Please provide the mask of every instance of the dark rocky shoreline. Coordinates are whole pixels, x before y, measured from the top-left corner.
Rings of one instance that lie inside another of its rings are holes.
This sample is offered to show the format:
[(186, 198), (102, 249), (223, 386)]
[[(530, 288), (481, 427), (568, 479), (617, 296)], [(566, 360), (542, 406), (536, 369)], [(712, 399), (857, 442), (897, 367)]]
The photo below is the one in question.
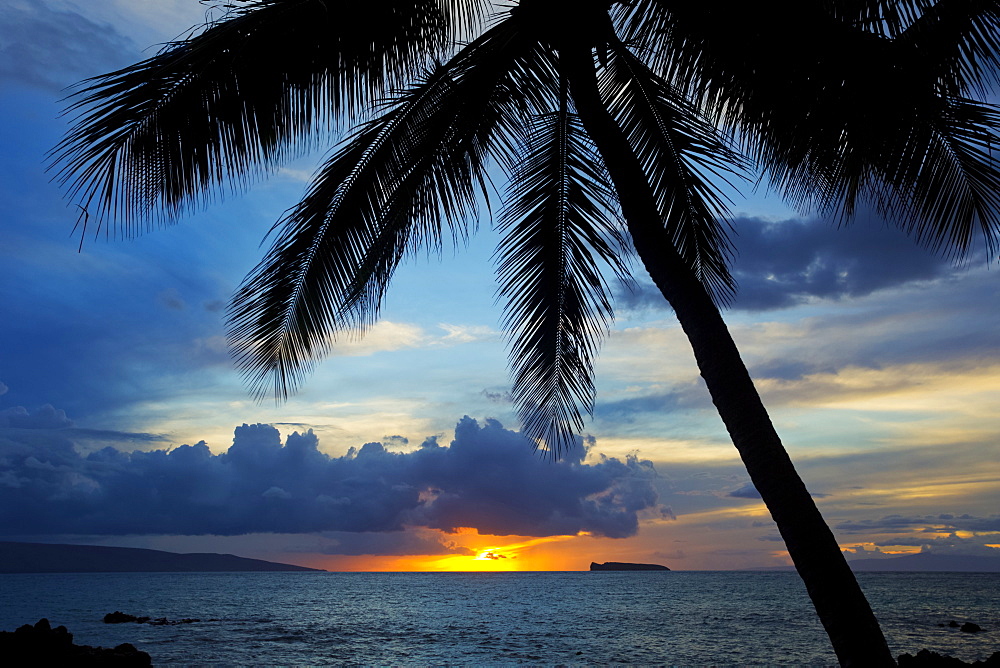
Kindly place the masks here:
[(114, 648), (105, 648), (73, 644), (73, 636), (64, 625), (53, 629), (47, 619), (43, 618), (33, 625), (27, 624), (23, 625), (12, 632), (0, 631), (0, 656), (15, 657), (25, 665), (38, 665), (125, 668), (141, 668), (152, 666), (150, 655), (137, 649), (129, 643), (123, 643)]

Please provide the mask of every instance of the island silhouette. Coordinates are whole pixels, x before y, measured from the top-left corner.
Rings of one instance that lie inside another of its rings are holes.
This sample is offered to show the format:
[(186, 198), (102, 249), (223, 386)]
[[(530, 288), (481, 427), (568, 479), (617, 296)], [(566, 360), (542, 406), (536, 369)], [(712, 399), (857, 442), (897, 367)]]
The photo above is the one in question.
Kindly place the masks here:
[(657, 564), (634, 563), (622, 562), (605, 562), (601, 564), (591, 562), (589, 570), (592, 571), (670, 571), (668, 567)]
[(158, 550), (87, 545), (53, 544), (13, 542), (0, 542), (0, 573), (75, 573), (98, 572), (228, 572), (267, 571), (317, 571), (322, 570), (312, 568), (216, 553), (175, 553)]

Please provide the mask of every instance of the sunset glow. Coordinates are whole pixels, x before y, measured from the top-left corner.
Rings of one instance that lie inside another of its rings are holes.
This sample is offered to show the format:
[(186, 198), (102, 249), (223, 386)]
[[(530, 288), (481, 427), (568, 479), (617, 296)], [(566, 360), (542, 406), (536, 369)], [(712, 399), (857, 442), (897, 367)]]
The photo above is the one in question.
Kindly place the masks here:
[(336, 571), (462, 572), (584, 570), (590, 564), (571, 559), (562, 546), (590, 539), (588, 535), (536, 537), (480, 535), (475, 529), (463, 528), (454, 533), (440, 533), (439, 538), (457, 550), (468, 550), (469, 554), (456, 554), (444, 556), (424, 555), (393, 557), (370, 555), (354, 557), (323, 557), (309, 558), (309, 566)]

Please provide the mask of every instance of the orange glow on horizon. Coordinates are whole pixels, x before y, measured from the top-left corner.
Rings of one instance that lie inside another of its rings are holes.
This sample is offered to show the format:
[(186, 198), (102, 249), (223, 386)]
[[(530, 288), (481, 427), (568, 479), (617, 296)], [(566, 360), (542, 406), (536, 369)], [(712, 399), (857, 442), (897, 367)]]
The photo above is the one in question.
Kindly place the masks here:
[(542, 537), (481, 535), (474, 529), (463, 528), (452, 534), (441, 534), (442, 543), (458, 550), (468, 550), (467, 554), (387, 556), (383, 555), (318, 555), (298, 562), (311, 567), (334, 571), (397, 572), (491, 572), (512, 571), (585, 570), (589, 565), (589, 561), (581, 561), (578, 556), (584, 551), (574, 543), (583, 540), (596, 540), (587, 533)]

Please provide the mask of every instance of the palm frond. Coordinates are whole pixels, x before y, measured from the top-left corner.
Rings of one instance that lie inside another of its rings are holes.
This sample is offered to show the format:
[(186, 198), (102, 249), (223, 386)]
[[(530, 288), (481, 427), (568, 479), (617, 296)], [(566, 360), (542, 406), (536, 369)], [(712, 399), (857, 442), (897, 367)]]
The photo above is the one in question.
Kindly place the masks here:
[(656, 199), (661, 218), (675, 250), (717, 301), (725, 304), (735, 291), (735, 284), (728, 267), (732, 252), (724, 220), (728, 217), (725, 196), (720, 193), (717, 185), (737, 175), (736, 171), (744, 161), (675, 89), (657, 76), (619, 41), (611, 45), (611, 58), (599, 82), (602, 95), (608, 102), (609, 111), (622, 128), (630, 144), (638, 157)]
[(439, 0), (448, 28), (447, 38), (452, 43), (468, 43), (483, 33), (485, 25), (493, 13), (493, 0)]
[(638, 0), (660, 17), (653, 22), (659, 32), (635, 32), (634, 40), (648, 48), (654, 39), (662, 57), (657, 66), (718, 125), (733, 134), (776, 191), (803, 210), (838, 212), (849, 220), (860, 204), (869, 204), (929, 246), (962, 254), (980, 234), (990, 249), (997, 241), (994, 149), (998, 131), (992, 109), (961, 96), (962, 89), (981, 93), (997, 79), (997, 2), (974, 0), (908, 1), (866, 0), (801, 4), (794, 10), (799, 30), (787, 31), (772, 13), (790, 9), (778, 2), (759, 13), (754, 6), (726, 8), (717, 3), (674, 3), (663, 0)]
[(306, 144), (292, 144), (341, 114), (357, 113), (389, 86), (404, 84), (443, 43), (447, 25), (438, 1), (353, 3), (324, 0), (254, 0), (233, 10), (195, 36), (168, 44), (158, 55), (121, 70), (88, 80), (72, 95), (67, 113), (76, 114), (74, 127), (50, 155), (57, 179), (94, 219), (114, 225), (116, 233), (135, 235), (156, 220), (169, 221), (189, 205), (202, 201), (208, 189), (228, 180), (238, 188), (255, 168), (271, 166), (292, 151), (304, 150)]
[(578, 119), (568, 111), (564, 93), (559, 110), (537, 116), (530, 125), (501, 219), (502, 240), (497, 255), (501, 297), (506, 300), (505, 325), (510, 343), (510, 360), (513, 370), (513, 397), (522, 421), (522, 431), (556, 455), (573, 444), (573, 435), (583, 430), (582, 412), (592, 412), (594, 395), (592, 360), (613, 316), (611, 296), (601, 269), (605, 265), (621, 277), (628, 276), (623, 257), (624, 238), (611, 213), (614, 205), (598, 155), (589, 143)]
[(329, 159), (301, 203), (278, 223), (272, 248), (235, 294), (229, 312), (229, 337), (240, 367), (258, 398), (272, 391), (279, 399), (287, 396), (329, 347), (331, 337), (344, 329), (364, 330), (376, 317), (386, 287), (404, 253), (440, 244), (445, 223), (461, 236), (461, 224), (475, 208), (477, 195), (483, 191), (484, 155), (495, 134), (518, 123), (520, 102), (508, 74), (524, 46), (505, 25), (491, 30), (403, 94), (376, 119), (363, 126)]
[(822, 0), (818, 4), (823, 11), (850, 26), (883, 37), (896, 38), (932, 6), (936, 0)]
[(895, 221), (921, 244), (959, 256), (972, 248), (976, 239), (981, 239), (988, 254), (993, 255), (1000, 246), (1000, 173), (996, 148), (1000, 145), (1000, 111), (997, 107), (962, 98), (933, 99), (934, 109), (919, 113), (921, 121), (904, 128), (904, 135), (888, 138), (881, 161), (876, 164), (876, 176), (889, 187), (876, 191), (872, 198), (879, 212), (888, 219)]
[(929, 7), (899, 35), (898, 41), (910, 47), (909, 56), (920, 61), (922, 68), (937, 79), (938, 84), (946, 94), (955, 95), (975, 94), (985, 97), (1000, 83), (1000, 4), (995, 0), (941, 0)]
[[(725, 111), (736, 114), (744, 97), (752, 96), (755, 74), (762, 66), (766, 73), (777, 66), (788, 68), (796, 64), (786, 56), (814, 44), (818, 11), (815, 4), (784, 0), (759, 4), (720, 2), (673, 2), (669, 0), (636, 0), (620, 4), (614, 11), (621, 40), (641, 58), (646, 65), (706, 111), (712, 110), (722, 118)], [(785, 27), (790, 15), (801, 29), (789, 30)], [(827, 26), (839, 23), (827, 17)]]

